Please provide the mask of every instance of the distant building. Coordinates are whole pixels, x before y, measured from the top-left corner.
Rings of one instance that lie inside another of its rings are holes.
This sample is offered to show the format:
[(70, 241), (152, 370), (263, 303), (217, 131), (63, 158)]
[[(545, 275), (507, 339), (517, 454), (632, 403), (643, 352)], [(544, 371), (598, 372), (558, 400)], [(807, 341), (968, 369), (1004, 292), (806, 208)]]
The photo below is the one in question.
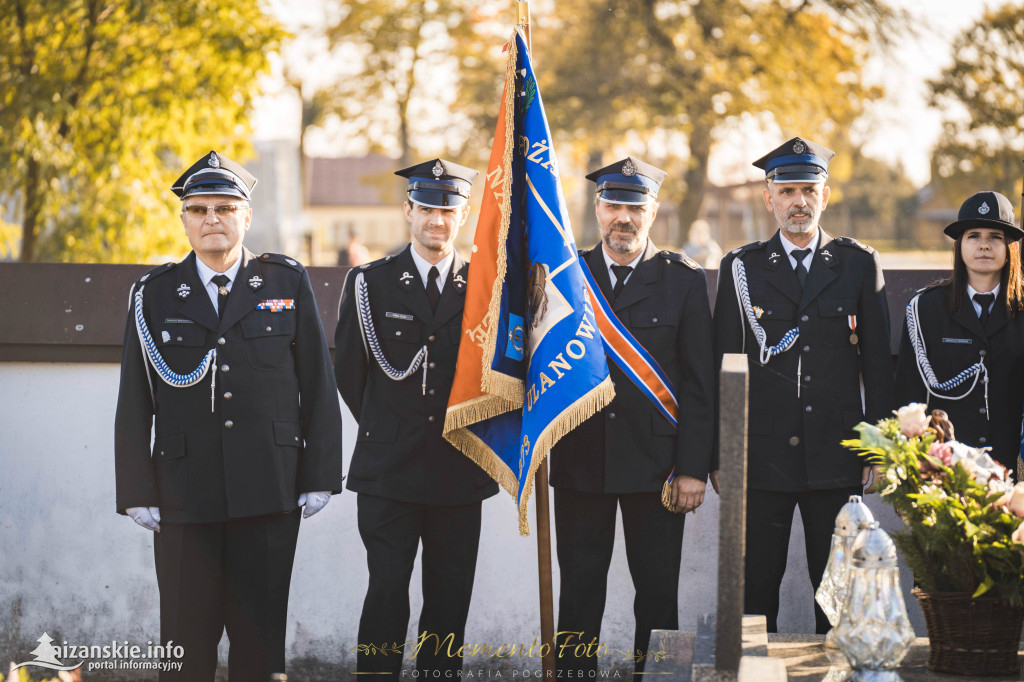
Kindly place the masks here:
[(396, 251), (409, 241), (408, 226), (401, 209), (406, 181), (393, 175), (398, 166), (397, 160), (381, 155), (370, 155), (362, 157), (307, 158), (307, 198), (306, 213), (310, 224), (315, 265), (336, 265), (338, 251), (348, 245), (350, 231), (358, 232), (361, 241), (375, 258)]

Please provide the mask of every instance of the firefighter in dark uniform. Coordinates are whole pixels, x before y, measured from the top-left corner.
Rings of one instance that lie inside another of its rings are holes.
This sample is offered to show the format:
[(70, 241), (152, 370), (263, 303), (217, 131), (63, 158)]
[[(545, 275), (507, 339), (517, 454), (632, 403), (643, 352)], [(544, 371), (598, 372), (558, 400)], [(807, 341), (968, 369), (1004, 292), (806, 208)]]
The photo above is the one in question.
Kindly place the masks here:
[(1020, 315), (1024, 301), (1019, 243), (1024, 233), (1015, 223), (1011, 201), (999, 193), (988, 191), (975, 194), (963, 203), (957, 221), (945, 228), (945, 234), (954, 239), (954, 267), (950, 278), (915, 295), (908, 305), (899, 354), (895, 387), (897, 406), (916, 402), (948, 412), (957, 440), (978, 447), (992, 447), (991, 456), (1015, 473), (1020, 449), (1022, 410), (1024, 403), (1024, 315)]
[[(497, 494), (497, 485), (477, 465), (441, 437), (460, 341), (468, 265), (454, 249), (455, 236), (468, 217), (471, 184), (478, 172), (438, 158), (395, 172), (409, 181), (404, 209), (413, 240), (401, 253), (354, 268), (347, 274), (336, 333), (336, 376), (343, 399), (360, 424), (347, 487), (358, 493), (358, 526), (367, 554), (369, 581), (358, 632), (358, 672), (400, 672), (403, 655), (380, 653), (380, 648), (402, 648), (410, 618), (409, 585), (418, 548), (422, 544), (423, 606), (416, 635), (430, 637), (417, 653), (416, 666), (421, 673), (461, 671), (462, 658), (447, 655), (462, 646), (472, 591), (480, 534), (482, 500)], [(435, 651), (437, 638), (444, 643)]]
[[(856, 437), (853, 427), (861, 421), (873, 421), (891, 415), (893, 379), (886, 294), (878, 253), (852, 239), (827, 235), (818, 224), (828, 202), (827, 169), (834, 152), (805, 139), (794, 137), (753, 164), (767, 173), (763, 201), (780, 228), (768, 241), (749, 244), (731, 252), (721, 262), (714, 319), (718, 366), (724, 353), (747, 353), (749, 361), (748, 473), (745, 590), (745, 613), (766, 615), (768, 632), (776, 632), (780, 585), (785, 571), (794, 507), (799, 506), (804, 530), (807, 567), (816, 591), (826, 565), (836, 515), (851, 494), (859, 494), (871, 475), (856, 454), (839, 445), (841, 440)], [(815, 603), (816, 632), (826, 633), (830, 623)]]
[[(652, 628), (678, 629), (678, 590), (685, 512), (697, 509), (703, 501), (712, 453), (714, 426), (714, 390), (712, 325), (705, 273), (686, 255), (658, 249), (647, 236), (658, 210), (657, 195), (666, 173), (637, 159), (627, 158), (586, 176), (596, 183), (595, 211), (602, 238), (601, 244), (581, 254), (617, 317), (666, 372), (674, 388), (678, 404), (678, 429), (670, 423), (612, 361), (608, 363), (616, 394), (612, 403), (561, 439), (551, 451), (551, 469), (561, 581), (558, 622), (558, 669), (589, 676), (597, 668), (597, 656), (573, 656), (576, 643), (599, 641), (609, 567), (613, 551), (617, 510), (621, 508), (628, 564), (636, 592), (634, 648), (646, 654)], [(667, 495), (669, 510), (662, 503), (663, 487), (674, 473)]]
[[(171, 188), (182, 201), (181, 221), (193, 250), (183, 261), (153, 269), (132, 286), (124, 343), (115, 429), (117, 509), (153, 532), (160, 601), (161, 639), (185, 648), (183, 670), (160, 673), (160, 680), (213, 680), (218, 661), (217, 648), (225, 627), (230, 640), (229, 673), (234, 680), (264, 680), (285, 669), (285, 634), (289, 586), (302, 506), (307, 517), (319, 511), (342, 486), (341, 414), (326, 341), (308, 274), (297, 261), (274, 253), (255, 256), (241, 245), (253, 215), (248, 201), (256, 178), (222, 155), (211, 151), (185, 172)], [(150, 442), (155, 416), (155, 441)]]

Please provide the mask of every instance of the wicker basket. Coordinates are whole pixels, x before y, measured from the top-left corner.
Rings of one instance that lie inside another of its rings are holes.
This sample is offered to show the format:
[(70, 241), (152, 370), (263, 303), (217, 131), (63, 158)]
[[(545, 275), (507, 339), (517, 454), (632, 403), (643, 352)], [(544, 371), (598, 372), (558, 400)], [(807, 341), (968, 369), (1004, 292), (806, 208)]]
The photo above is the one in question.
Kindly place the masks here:
[(1018, 650), (1024, 618), (1024, 608), (1011, 607), (997, 598), (985, 596), (972, 599), (968, 593), (926, 592), (914, 587), (913, 593), (917, 598), (924, 614), (930, 643), (928, 668), (933, 671), (965, 675), (1020, 675), (1021, 668), (1018, 658)]

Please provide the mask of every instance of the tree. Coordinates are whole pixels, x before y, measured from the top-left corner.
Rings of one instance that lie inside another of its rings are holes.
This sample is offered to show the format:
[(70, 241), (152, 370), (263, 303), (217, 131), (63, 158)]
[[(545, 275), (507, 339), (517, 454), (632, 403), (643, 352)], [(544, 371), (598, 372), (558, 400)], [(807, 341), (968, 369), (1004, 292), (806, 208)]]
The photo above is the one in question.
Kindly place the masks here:
[(1024, 103), (1024, 7), (1017, 3), (1010, 3), (1001, 8), (987, 11), (980, 20), (958, 36), (952, 46), (953, 61), (936, 80), (930, 82), (931, 105), (946, 113), (941, 136), (932, 156), (932, 175), (941, 192), (955, 205), (974, 192), (982, 190), (996, 190), (1012, 198), (1019, 192), (1024, 165)]
[(476, 3), (471, 0), (335, 0), (340, 17), (325, 30), (331, 48), (347, 47), (351, 56), (351, 68), (339, 83), (335, 95), (324, 99), (335, 104), (334, 112), (348, 123), (375, 148), (385, 147), (398, 150), (400, 165), (411, 165), (417, 146), (445, 147), (450, 141), (445, 136), (452, 123), (452, 105), (458, 85), (459, 61), (455, 56), (456, 46), (472, 33), (472, 16)]
[[(0, 179), (0, 201), (20, 222), (20, 260), (85, 260), (128, 261), (180, 253), (186, 245), (169, 187), (183, 168), (214, 146), (235, 159), (249, 153), (247, 114), (261, 73), (268, 68), (266, 52), (276, 48), (284, 36), (276, 21), (261, 12), (256, 4), (223, 0), (0, 0)], [(10, 251), (15, 238), (9, 224), (4, 235)]]
[[(627, 139), (633, 148), (648, 143), (651, 160), (679, 168), (669, 178), (664, 196), (680, 200), (680, 223), (685, 226), (697, 217), (712, 149), (722, 131), (739, 119), (749, 118), (826, 142), (843, 135), (848, 124), (860, 114), (866, 101), (880, 96), (880, 90), (863, 85), (859, 75), (870, 48), (888, 41), (904, 20), (882, 0), (848, 1), (759, 2), (748, 0), (609, 0), (597, 3), (580, 0), (560, 0), (554, 30), (552, 68), (540, 75), (553, 128), (567, 130), (588, 157), (588, 168), (598, 163), (599, 152)], [(685, 137), (686, 159), (673, 160), (663, 141), (679, 134)]]

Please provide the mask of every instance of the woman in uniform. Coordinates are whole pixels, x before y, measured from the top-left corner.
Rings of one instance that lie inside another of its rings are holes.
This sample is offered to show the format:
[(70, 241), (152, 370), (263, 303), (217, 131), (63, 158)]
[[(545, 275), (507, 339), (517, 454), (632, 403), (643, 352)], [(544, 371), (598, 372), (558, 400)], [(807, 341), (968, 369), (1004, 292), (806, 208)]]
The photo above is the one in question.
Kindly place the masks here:
[(944, 229), (945, 234), (955, 240), (953, 273), (948, 279), (918, 292), (908, 304), (899, 353), (895, 391), (897, 405), (926, 402), (928, 410), (941, 409), (948, 413), (957, 440), (976, 447), (991, 447), (991, 456), (1012, 471), (1017, 469), (1024, 401), (1024, 292), (1019, 242), (1024, 232), (1015, 225), (1012, 205), (1006, 197), (996, 192), (982, 192), (969, 197), (960, 208), (958, 220)]

